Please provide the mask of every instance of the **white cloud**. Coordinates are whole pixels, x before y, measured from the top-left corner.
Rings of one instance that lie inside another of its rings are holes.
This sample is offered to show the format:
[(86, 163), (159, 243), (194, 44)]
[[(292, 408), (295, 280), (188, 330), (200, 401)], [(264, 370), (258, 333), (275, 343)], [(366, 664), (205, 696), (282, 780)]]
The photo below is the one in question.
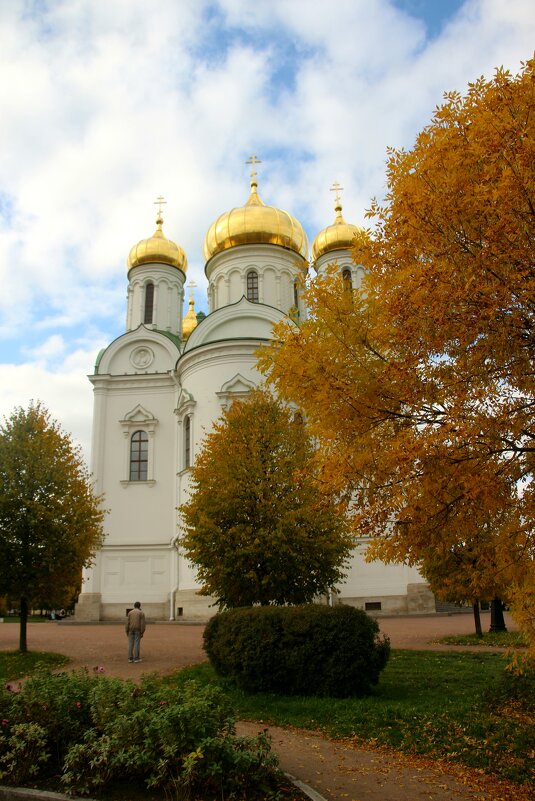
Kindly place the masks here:
[(6, 417), (17, 407), (28, 408), (31, 401), (41, 401), (53, 418), (57, 420), (65, 432), (71, 435), (75, 444), (80, 445), (86, 462), (89, 466), (91, 436), (92, 392), (85, 373), (86, 365), (91, 363), (91, 355), (79, 353), (69, 358), (69, 368), (59, 372), (52, 371), (42, 364), (29, 362), (24, 364), (0, 364), (0, 419)]

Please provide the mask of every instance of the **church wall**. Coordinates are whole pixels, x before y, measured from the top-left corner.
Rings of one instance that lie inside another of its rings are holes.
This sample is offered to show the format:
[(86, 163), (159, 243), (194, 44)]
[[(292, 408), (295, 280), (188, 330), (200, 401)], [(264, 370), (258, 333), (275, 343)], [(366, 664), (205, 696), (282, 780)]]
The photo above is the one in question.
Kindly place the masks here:
[(329, 267), (336, 263), (341, 273), (344, 269), (349, 269), (351, 273), (352, 285), (354, 289), (360, 286), (364, 273), (364, 268), (360, 265), (356, 265), (353, 260), (352, 255), (350, 250), (341, 250), (334, 253), (327, 253), (318, 258), (314, 265), (318, 275), (323, 275)]
[[(125, 387), (109, 396), (107, 400), (105, 450), (99, 472), (104, 476), (103, 485), (110, 511), (106, 519), (107, 543), (124, 543), (169, 542), (173, 535), (172, 486), (168, 476), (175, 471), (175, 420), (172, 412), (175, 388), (171, 383), (166, 387), (137, 386), (133, 394), (132, 388)], [(120, 423), (137, 403), (147, 410), (155, 421), (153, 434), (148, 434), (153, 441), (152, 452), (152, 479), (148, 481), (129, 481), (129, 464), (130, 438), (135, 430), (148, 430), (143, 418), (126, 425)]]
[[(259, 277), (259, 302), (280, 309), (285, 315), (293, 304), (293, 287), (295, 279), (306, 267), (306, 262), (294, 252), (278, 246), (277, 245), (244, 245), (216, 254), (207, 265), (206, 272), (210, 285), (208, 296), (215, 305), (210, 307), (211, 313), (227, 304), (236, 303), (247, 291), (246, 275), (248, 271), (255, 270)], [(222, 282), (227, 279), (227, 296), (222, 290)], [(239, 274), (239, 281), (234, 277)], [(215, 286), (215, 293), (211, 288)]]
[(354, 550), (350, 560), (346, 579), (336, 589), (337, 600), (377, 614), (407, 614), (416, 612), (425, 613), (435, 612), (435, 599), (416, 567), (400, 564), (386, 564), (380, 561), (365, 562), (367, 544), (363, 543)]
[[(95, 420), (99, 422), (99, 434), (93, 441), (92, 470), (98, 478), (97, 490), (104, 494), (103, 506), (109, 510), (104, 522), (105, 542), (94, 567), (85, 572), (84, 589), (76, 613), (78, 619), (94, 619), (95, 613), (102, 619), (113, 619), (124, 614), (125, 604), (132, 605), (135, 600), (140, 600), (147, 615), (161, 619), (164, 612), (169, 615), (169, 597), (174, 581), (171, 577), (171, 553), (176, 532), (175, 490), (172, 478), (176, 471), (176, 419), (173, 412), (176, 401), (176, 385), (171, 375), (163, 372), (156, 374), (94, 376), (95, 392)], [(146, 431), (149, 438), (149, 471), (147, 480), (130, 481), (130, 442), (132, 434), (138, 430)], [(122, 347), (119, 343), (109, 360), (116, 371), (132, 346)], [(130, 344), (136, 347), (149, 346), (158, 352), (158, 342), (139, 339)], [(169, 369), (170, 355), (167, 351), (166, 360)], [(165, 347), (160, 355), (164, 359)], [(98, 597), (100, 609), (96, 610)]]
[(235, 269), (228, 274), (230, 304), (231, 303), (236, 302), (245, 294), (244, 287), (244, 281), (243, 276), (239, 270)]
[[(259, 342), (242, 340), (238, 342), (231, 341), (211, 343), (185, 354), (177, 364), (179, 384), (194, 398), (194, 406), (186, 405), (186, 412), (191, 413), (193, 430), (193, 459), (197, 456), (201, 448), (204, 437), (212, 430), (214, 422), (222, 415), (224, 408), (242, 393), (246, 394), (253, 387), (259, 384), (263, 378), (256, 368), (255, 352)], [(178, 564), (178, 577), (176, 593), (176, 607), (181, 608), (184, 619), (207, 619), (208, 602), (196, 595), (196, 572), (188, 561), (181, 555)], [(177, 506), (186, 501), (188, 497), (190, 470), (181, 470), (177, 477)], [(246, 318), (246, 326), (249, 336), (254, 329)], [(183, 432), (181, 414), (178, 410), (179, 431)], [(236, 325), (239, 321), (234, 320), (232, 326)]]
[[(135, 600), (141, 600), (146, 616), (160, 618), (167, 616), (170, 579), (170, 570), (169, 547), (160, 549), (150, 548), (129, 549), (126, 553), (120, 549), (108, 548), (102, 555), (102, 594), (103, 610), (102, 619), (113, 619), (119, 610), (123, 616), (127, 608), (131, 608)], [(125, 605), (125, 599), (132, 600)]]
[(282, 273), (280, 282), (281, 298), (281, 307), (288, 312), (294, 305), (294, 287), (295, 277), (289, 272), (286, 271)]
[(276, 269), (268, 265), (264, 270), (262, 277), (262, 291), (261, 302), (268, 303), (273, 306), (278, 307)]
[(153, 321), (147, 325), (151, 328), (169, 332), (177, 335), (181, 334), (185, 275), (181, 270), (167, 265), (159, 264), (144, 264), (132, 268), (129, 273), (129, 280), (127, 314), (127, 330), (134, 330), (144, 322), (145, 292), (147, 283), (151, 281), (154, 285)]
[(120, 343), (115, 347), (113, 353), (109, 355), (105, 354), (99, 367), (99, 373), (110, 374), (114, 376), (167, 374), (174, 365), (175, 359), (171, 358), (169, 348), (173, 346), (167, 341), (161, 342), (162, 337), (147, 337), (150, 331), (144, 325), (137, 330), (138, 338), (133, 342), (128, 341), (121, 345)]

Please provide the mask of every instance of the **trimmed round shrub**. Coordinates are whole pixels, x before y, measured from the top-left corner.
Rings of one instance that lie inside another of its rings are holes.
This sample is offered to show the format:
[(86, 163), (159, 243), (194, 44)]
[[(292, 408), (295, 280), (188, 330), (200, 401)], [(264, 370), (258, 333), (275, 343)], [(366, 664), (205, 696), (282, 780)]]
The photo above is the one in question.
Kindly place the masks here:
[(380, 636), (378, 623), (361, 610), (343, 604), (332, 607), (317, 605), (292, 607), (273, 606), (238, 608), (219, 613), (208, 622), (204, 634), (204, 648), (216, 672), (247, 692), (271, 692), (289, 695), (310, 695), (344, 697), (368, 695), (377, 681), (388, 660), (390, 648), (388, 637)]

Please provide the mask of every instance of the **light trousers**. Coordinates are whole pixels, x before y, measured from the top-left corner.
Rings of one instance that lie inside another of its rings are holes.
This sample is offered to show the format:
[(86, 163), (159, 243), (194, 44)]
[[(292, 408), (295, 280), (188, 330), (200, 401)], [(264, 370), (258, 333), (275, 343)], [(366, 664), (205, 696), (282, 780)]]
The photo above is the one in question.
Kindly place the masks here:
[(128, 659), (140, 659), (140, 642), (141, 638), (140, 631), (136, 630), (128, 631)]

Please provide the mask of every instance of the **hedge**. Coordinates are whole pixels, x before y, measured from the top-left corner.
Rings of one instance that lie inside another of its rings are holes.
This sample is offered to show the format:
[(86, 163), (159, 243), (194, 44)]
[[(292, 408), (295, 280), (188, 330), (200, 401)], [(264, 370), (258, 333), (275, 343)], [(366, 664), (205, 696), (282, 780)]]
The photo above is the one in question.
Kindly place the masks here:
[(209, 621), (204, 632), (204, 647), (212, 665), (220, 676), (229, 678), (238, 687), (249, 692), (271, 692), (290, 695), (311, 695), (344, 697), (368, 695), (377, 681), (388, 660), (390, 648), (388, 637), (380, 636), (378, 623), (361, 610), (343, 604), (332, 607), (314, 604), (302, 606), (265, 606), (230, 609), (218, 614)]

